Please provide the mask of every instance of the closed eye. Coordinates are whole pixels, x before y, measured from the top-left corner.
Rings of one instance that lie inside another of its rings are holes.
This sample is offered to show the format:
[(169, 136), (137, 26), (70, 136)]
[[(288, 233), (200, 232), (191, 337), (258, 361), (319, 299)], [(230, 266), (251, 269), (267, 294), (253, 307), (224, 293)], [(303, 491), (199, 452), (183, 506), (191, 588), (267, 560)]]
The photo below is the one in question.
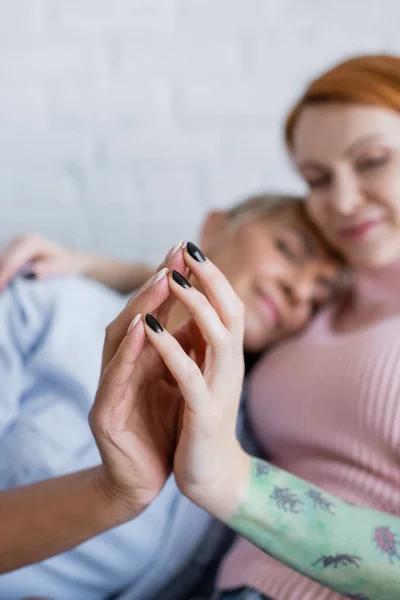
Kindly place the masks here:
[(275, 241), (275, 245), (279, 251), (292, 261), (296, 261), (296, 263), (298, 259), (297, 254), (284, 239), (278, 237)]
[(320, 188), (329, 185), (331, 181), (331, 177), (327, 174), (326, 175), (322, 175), (317, 177), (311, 178), (307, 178), (306, 181), (310, 189)]
[(387, 163), (388, 159), (386, 155), (378, 158), (373, 158), (362, 161), (357, 164), (357, 169), (360, 171), (366, 171), (374, 169), (383, 166)]

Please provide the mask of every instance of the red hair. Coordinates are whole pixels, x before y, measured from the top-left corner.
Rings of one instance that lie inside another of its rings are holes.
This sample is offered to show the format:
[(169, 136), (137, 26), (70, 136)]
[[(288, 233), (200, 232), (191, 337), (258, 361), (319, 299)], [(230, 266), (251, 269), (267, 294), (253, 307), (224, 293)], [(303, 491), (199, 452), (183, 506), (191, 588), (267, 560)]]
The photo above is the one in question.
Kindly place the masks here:
[(285, 126), (285, 139), (290, 150), (293, 146), (293, 138), (295, 126), (304, 107), (313, 104), (319, 104), (327, 102), (352, 103), (375, 106), (400, 112), (400, 58), (389, 55), (364, 55), (346, 60), (340, 63), (314, 80), (307, 88), (303, 95), (288, 115)]

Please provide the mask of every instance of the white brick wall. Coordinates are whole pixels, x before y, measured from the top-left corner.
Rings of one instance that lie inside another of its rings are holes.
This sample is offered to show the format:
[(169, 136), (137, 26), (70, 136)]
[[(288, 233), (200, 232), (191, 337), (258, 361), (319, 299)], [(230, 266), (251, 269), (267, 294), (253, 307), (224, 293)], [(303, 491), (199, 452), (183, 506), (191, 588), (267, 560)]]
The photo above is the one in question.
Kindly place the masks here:
[(400, 53), (400, 2), (394, 0), (190, 0), (0, 0), (0, 185), (1, 207), (0, 245), (22, 231), (37, 231), (63, 242), (113, 255), (157, 261), (167, 247), (180, 238), (195, 238), (200, 219), (211, 206), (222, 206), (259, 189), (298, 190), (302, 186), (291, 170), (283, 149), (281, 131), (284, 114), (309, 77), (341, 58), (357, 52), (390, 51)]

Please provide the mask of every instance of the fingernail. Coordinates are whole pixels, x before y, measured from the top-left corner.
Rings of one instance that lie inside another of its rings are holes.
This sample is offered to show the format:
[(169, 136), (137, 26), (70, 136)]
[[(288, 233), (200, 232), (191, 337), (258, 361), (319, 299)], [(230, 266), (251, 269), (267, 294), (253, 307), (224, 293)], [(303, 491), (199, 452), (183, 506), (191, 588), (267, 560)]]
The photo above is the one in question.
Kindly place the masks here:
[(174, 269), (172, 272), (172, 279), (182, 287), (186, 289), (188, 289), (192, 287), (191, 285), (184, 276)]
[(127, 331), (127, 335), (128, 335), (132, 332), (135, 327), (139, 322), (142, 316), (142, 313), (138, 313), (140, 314), (136, 315), (130, 324)]
[(198, 262), (205, 262), (206, 258), (202, 252), (195, 244), (191, 242), (187, 242), (187, 250), (190, 256)]
[(179, 243), (172, 247), (167, 254), (165, 258), (165, 262), (168, 262), (176, 253), (183, 245), (183, 241), (179, 241)]
[(146, 314), (145, 320), (147, 324), (154, 332), (159, 333), (163, 331), (163, 327), (162, 326), (152, 315), (148, 314)]
[(168, 268), (164, 268), (158, 272), (143, 286), (143, 290), (148, 290), (155, 286), (169, 271)]

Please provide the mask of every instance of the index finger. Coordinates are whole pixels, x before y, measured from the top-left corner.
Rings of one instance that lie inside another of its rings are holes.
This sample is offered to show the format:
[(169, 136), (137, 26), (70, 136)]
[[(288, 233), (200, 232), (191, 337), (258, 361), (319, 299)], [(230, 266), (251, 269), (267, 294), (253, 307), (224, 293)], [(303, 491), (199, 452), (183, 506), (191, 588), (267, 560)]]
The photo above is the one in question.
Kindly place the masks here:
[(181, 247), (179, 250), (170, 258), (161, 263), (155, 275), (130, 299), (125, 307), (122, 311), (106, 329), (106, 338), (104, 343), (102, 363), (102, 373), (117, 351), (133, 318), (139, 313), (146, 314), (149, 312), (157, 315), (160, 308), (170, 296), (170, 292), (168, 280), (165, 276), (169, 269), (184, 268), (185, 262), (183, 257)]
[(244, 307), (242, 302), (225, 275), (208, 259), (204, 255), (198, 247), (191, 242), (187, 242), (184, 254), (185, 261), (193, 274), (200, 284), (206, 296), (219, 316), (222, 322), (235, 336), (242, 345), (244, 332)]

